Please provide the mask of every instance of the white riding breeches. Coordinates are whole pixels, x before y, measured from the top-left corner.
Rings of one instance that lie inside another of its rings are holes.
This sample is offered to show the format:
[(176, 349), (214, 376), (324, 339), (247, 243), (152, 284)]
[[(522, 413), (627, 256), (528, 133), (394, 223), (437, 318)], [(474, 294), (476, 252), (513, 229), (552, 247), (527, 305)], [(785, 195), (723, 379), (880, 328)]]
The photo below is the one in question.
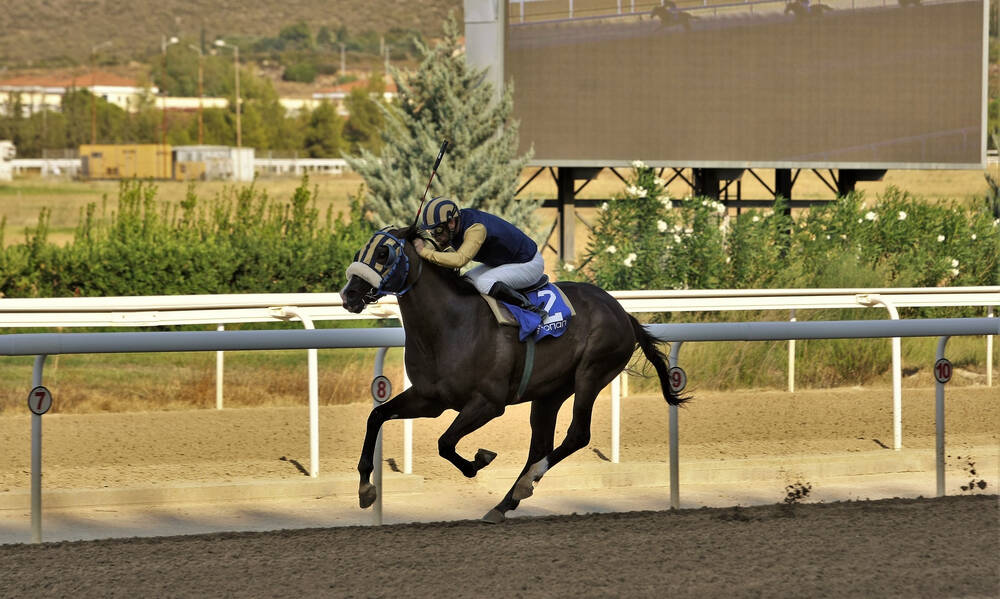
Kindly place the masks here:
[(537, 252), (529, 262), (506, 264), (495, 267), (490, 267), (486, 265), (480, 265), (468, 271), (465, 275), (474, 285), (480, 293), (487, 294), (495, 283), (499, 281), (504, 282), (516, 290), (531, 285), (539, 280), (544, 272), (544, 261), (542, 255)]

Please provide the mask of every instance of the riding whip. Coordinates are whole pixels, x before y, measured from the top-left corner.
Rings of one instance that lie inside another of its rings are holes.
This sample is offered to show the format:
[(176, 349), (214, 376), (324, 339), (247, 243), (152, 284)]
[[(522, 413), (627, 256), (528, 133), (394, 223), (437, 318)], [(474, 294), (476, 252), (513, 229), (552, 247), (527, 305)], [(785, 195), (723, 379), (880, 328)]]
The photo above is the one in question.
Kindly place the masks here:
[(432, 181), (448, 147), (449, 143), (446, 138), (442, 143), (440, 150), (434, 163), (433, 170), (426, 187), (416, 214), (413, 225), (415, 227), (419, 220), (419, 216), (428, 191)]

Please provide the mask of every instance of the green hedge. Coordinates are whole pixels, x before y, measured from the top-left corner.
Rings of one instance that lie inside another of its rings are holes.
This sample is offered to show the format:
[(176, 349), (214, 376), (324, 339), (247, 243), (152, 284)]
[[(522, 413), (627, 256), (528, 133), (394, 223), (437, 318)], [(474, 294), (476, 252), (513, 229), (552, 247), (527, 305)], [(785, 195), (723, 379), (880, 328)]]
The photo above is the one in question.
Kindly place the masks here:
[(777, 199), (773, 210), (747, 210), (738, 217), (727, 216), (723, 204), (703, 198), (669, 199), (663, 183), (650, 168), (639, 163), (622, 198), (605, 204), (599, 214), (582, 264), (562, 264), (562, 275), (589, 280), (606, 289), (667, 289), (975, 286), (1000, 284), (1000, 225), (987, 198), (972, 205), (929, 203), (893, 187), (871, 201), (856, 193), (788, 216), (785, 200)]
[(288, 202), (277, 202), (253, 185), (230, 189), (206, 202), (196, 196), (193, 185), (180, 205), (157, 204), (154, 184), (136, 180), (121, 182), (116, 207), (109, 216), (92, 203), (81, 216), (73, 241), (61, 247), (47, 241), (49, 213), (43, 209), (37, 226), (29, 232), (25, 243), (5, 247), (0, 255), (0, 292), (5, 297), (114, 296), (192, 294), (322, 292), (337, 291), (344, 283), (344, 269), (372, 232), (372, 226), (363, 218), (359, 202), (353, 198), (348, 219), (329, 212), (321, 219), (306, 177)]

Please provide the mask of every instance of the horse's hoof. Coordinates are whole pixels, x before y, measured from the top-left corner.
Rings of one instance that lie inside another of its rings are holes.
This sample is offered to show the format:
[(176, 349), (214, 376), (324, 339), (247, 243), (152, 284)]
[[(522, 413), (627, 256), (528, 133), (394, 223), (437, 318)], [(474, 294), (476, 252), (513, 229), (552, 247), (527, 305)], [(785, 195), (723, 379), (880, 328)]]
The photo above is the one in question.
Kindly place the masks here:
[(530, 476), (526, 475), (521, 477), (515, 485), (512, 496), (513, 500), (520, 501), (533, 495), (534, 483)]
[(503, 523), (506, 519), (505, 515), (501, 512), (495, 508), (484, 515), (481, 519), (482, 522), (493, 524), (498, 524)]
[(484, 449), (480, 448), (475, 455), (475, 463), (477, 470), (485, 467), (491, 463), (496, 457), (497, 453)]
[(377, 491), (375, 487), (372, 483), (361, 483), (359, 486), (359, 503), (361, 508), (364, 509), (370, 507), (375, 501), (377, 497)]

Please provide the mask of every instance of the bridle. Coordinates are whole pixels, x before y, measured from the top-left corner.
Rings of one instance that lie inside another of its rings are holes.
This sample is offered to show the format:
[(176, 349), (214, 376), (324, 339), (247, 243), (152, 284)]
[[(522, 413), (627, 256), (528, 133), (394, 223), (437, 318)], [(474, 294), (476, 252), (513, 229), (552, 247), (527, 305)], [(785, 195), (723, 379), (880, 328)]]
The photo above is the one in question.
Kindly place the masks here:
[[(363, 297), (365, 304), (372, 303), (386, 295), (403, 295), (409, 291), (419, 278), (422, 272), (422, 261), (417, 261), (418, 266), (417, 275), (407, 284), (410, 271), (410, 261), (404, 250), (406, 241), (390, 233), (388, 227), (375, 233), (369, 242), (354, 256), (354, 261), (347, 269), (348, 281), (353, 276), (358, 276), (370, 284), (371, 288)], [(377, 251), (384, 246), (388, 251), (388, 259), (381, 265), (376, 259)]]

